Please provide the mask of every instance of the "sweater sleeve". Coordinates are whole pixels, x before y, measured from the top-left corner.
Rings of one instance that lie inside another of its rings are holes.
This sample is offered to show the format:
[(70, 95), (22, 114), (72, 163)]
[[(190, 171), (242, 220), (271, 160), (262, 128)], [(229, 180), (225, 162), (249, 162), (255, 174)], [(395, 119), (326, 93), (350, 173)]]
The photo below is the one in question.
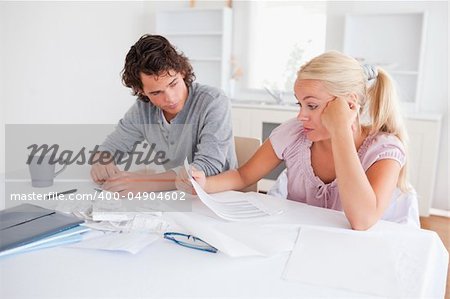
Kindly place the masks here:
[[(206, 105), (204, 105), (200, 111), (198, 141), (192, 162), (195, 167), (205, 172), (206, 176), (210, 176), (218, 174), (226, 169), (227, 157), (229, 151), (234, 151), (231, 115), (231, 104), (229, 99), (221, 91), (212, 101), (205, 101)], [(205, 96), (214, 96), (210, 94)]]
[(140, 110), (138, 101), (128, 110), (122, 119), (121, 119), (113, 132), (107, 136), (103, 143), (99, 146), (99, 151), (106, 151), (112, 153), (119, 151), (126, 153), (130, 151), (135, 143), (144, 140), (142, 129), (142, 120), (140, 120)]

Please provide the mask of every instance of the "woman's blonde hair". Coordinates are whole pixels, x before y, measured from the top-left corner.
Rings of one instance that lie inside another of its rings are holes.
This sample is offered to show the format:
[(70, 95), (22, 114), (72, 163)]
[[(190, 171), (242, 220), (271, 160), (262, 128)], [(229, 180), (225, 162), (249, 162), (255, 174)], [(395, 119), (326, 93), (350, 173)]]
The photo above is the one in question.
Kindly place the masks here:
[[(301, 67), (297, 74), (297, 80), (308, 79), (318, 80), (322, 82), (329, 93), (338, 97), (347, 97), (352, 93), (357, 95), (358, 101), (360, 108), (359, 112), (363, 118), (368, 118), (371, 134), (379, 132), (384, 132), (392, 134), (399, 138), (406, 148), (407, 144), (407, 137), (406, 130), (399, 109), (398, 104), (399, 100), (394, 85), (393, 81), (386, 71), (379, 67), (368, 67), (364, 68), (358, 61), (337, 51), (330, 51), (316, 57)], [(406, 191), (409, 189), (406, 176), (407, 168), (406, 162), (400, 172), (397, 185), (401, 190)]]

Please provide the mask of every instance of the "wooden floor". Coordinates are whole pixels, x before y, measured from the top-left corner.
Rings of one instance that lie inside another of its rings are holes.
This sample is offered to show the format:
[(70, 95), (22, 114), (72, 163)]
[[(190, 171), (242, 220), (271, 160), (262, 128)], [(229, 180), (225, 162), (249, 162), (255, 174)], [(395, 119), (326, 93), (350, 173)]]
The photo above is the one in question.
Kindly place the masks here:
[[(450, 252), (450, 218), (435, 216), (428, 217), (420, 217), (421, 227), (424, 229), (435, 231), (440, 237), (446, 249)], [(447, 278), (446, 294), (445, 298), (450, 299), (450, 266)]]

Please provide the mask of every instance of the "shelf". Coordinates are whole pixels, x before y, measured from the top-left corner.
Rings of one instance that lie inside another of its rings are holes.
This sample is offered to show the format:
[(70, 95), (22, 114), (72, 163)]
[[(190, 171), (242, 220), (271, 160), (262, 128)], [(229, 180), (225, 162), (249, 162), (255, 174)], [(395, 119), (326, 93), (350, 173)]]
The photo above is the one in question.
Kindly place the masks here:
[(220, 36), (224, 33), (220, 32), (210, 32), (207, 31), (203, 32), (160, 32), (159, 34), (163, 35), (164, 36), (175, 36), (173, 37), (180, 36)]
[(166, 36), (170, 41), (174, 45), (183, 52), (187, 57), (191, 59), (210, 60), (218, 60), (222, 59), (223, 55), (222, 38), (220, 35), (174, 35), (172, 36)]
[(219, 57), (195, 57), (194, 58), (190, 58), (188, 59), (192, 62), (221, 62), (221, 58)]
[(401, 100), (402, 109), (405, 111), (413, 111), (418, 109), (420, 96), (424, 41), (425, 23), (426, 17), (424, 12), (414, 12), (410, 13), (376, 14), (349, 14), (345, 16), (344, 53), (353, 57), (361, 59), (364, 63), (376, 62), (388, 72), (396, 82), (397, 90)]
[(173, 10), (159, 11), (156, 16), (157, 25), (159, 32), (176, 33), (176, 34), (181, 33), (211, 33), (222, 32), (227, 29), (229, 21), (224, 21), (225, 18), (231, 18), (231, 9), (227, 8), (220, 9), (209, 9), (205, 10), (197, 9), (185, 9)]
[(397, 69), (410, 70), (415, 70), (419, 69), (421, 52), (423, 22), (424, 18), (423, 13), (400, 13), (396, 14), (352, 14), (346, 15), (345, 40), (344, 47), (346, 52), (354, 57), (363, 58), (367, 61), (372, 62), (384, 62), (397, 65)]
[(404, 75), (417, 75), (420, 73), (417, 71), (409, 71), (393, 70), (386, 70), (387, 72), (391, 74)]
[(180, 51), (190, 60), (195, 74), (197, 82), (219, 88), (229, 94), (229, 86), (231, 71), (230, 69), (232, 29), (232, 12), (230, 8), (210, 9), (198, 9), (184, 9), (164, 11), (160, 11), (156, 13), (156, 32), (164, 36)]

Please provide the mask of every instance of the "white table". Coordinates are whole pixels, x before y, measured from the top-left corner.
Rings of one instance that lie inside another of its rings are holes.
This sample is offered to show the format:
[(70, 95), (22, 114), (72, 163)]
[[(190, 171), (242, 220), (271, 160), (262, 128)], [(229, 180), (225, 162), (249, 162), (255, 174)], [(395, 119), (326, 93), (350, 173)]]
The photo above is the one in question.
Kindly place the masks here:
[[(256, 297), (294, 298), (305, 297), (353, 297), (376, 298), (368, 295), (337, 289), (286, 281), (280, 278), (289, 255), (288, 251), (269, 257), (253, 257), (231, 258), (222, 253), (213, 254), (194, 250), (179, 246), (167, 240), (160, 239), (136, 255), (124, 253), (68, 248), (53, 248), (0, 259), (0, 298), (121, 298), (202, 297), (212, 298), (219, 297), (247, 298)], [(277, 217), (285, 223), (298, 223), (305, 225), (348, 228), (349, 224), (342, 213), (308, 206), (290, 201), (282, 201), (286, 213)], [(429, 266), (424, 281), (418, 281), (425, 293), (442, 297), (445, 291), (448, 254), (435, 233), (431, 244), (423, 244), (426, 254), (423, 258), (429, 260)], [(428, 232), (388, 222), (380, 221), (373, 230), (402, 232), (414, 230), (418, 235)]]

